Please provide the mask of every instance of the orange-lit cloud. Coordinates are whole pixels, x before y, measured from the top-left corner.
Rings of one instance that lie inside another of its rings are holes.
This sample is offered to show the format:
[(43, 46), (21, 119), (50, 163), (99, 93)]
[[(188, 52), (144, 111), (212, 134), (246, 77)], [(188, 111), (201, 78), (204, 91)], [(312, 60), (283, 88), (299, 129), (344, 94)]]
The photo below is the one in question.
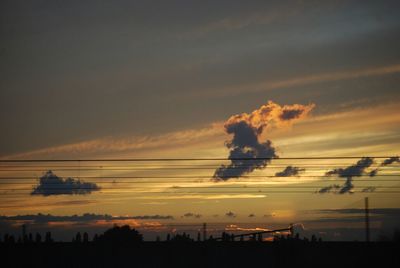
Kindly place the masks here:
[(303, 105), (299, 104), (287, 105), (282, 106), (278, 104), (268, 100), (267, 104), (263, 105), (249, 114), (245, 113), (240, 114), (232, 116), (226, 121), (224, 125), (225, 129), (226, 129), (233, 125), (243, 122), (255, 129), (256, 129), (258, 133), (265, 131), (267, 127), (279, 126), (285, 126), (290, 124), (296, 121), (304, 118), (308, 116), (310, 112), (315, 106), (315, 104)]
[(237, 225), (233, 224), (230, 224), (225, 227), (225, 231), (247, 231), (251, 232), (264, 231), (268, 231), (271, 229), (259, 227), (251, 227), (253, 228), (245, 227), (241, 227)]

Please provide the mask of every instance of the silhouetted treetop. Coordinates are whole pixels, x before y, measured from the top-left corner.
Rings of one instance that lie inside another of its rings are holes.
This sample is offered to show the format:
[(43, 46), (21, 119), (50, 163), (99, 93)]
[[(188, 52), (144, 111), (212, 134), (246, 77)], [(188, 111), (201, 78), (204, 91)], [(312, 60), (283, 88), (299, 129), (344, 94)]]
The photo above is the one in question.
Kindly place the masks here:
[(136, 230), (132, 228), (132, 230), (129, 225), (119, 226), (114, 226), (114, 227), (107, 230), (103, 234), (98, 237), (98, 241), (102, 242), (111, 243), (125, 244), (141, 242), (143, 241), (143, 236)]

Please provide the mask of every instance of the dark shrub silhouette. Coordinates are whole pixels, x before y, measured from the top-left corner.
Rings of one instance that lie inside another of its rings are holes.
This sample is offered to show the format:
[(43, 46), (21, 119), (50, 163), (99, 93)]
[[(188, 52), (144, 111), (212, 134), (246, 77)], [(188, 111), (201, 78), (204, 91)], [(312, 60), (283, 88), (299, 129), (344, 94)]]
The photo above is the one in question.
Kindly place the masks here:
[(113, 228), (106, 230), (103, 234), (98, 237), (97, 241), (101, 243), (120, 244), (125, 244), (138, 243), (143, 241), (143, 236), (137, 230), (133, 229), (131, 229), (129, 225), (119, 226), (115, 225)]

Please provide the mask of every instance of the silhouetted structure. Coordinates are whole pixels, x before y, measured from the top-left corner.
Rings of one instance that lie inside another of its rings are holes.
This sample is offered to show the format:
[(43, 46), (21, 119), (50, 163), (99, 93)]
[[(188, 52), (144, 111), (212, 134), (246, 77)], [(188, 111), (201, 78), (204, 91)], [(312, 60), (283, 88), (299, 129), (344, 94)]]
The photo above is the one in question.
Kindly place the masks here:
[(369, 242), (370, 241), (370, 237), (369, 222), (369, 206), (368, 197), (365, 197), (365, 221), (366, 237), (366, 242)]
[(184, 232), (181, 236), (181, 234), (176, 234), (176, 235), (172, 237), (170, 241), (177, 242), (191, 242), (195, 241), (191, 238), (190, 239), (190, 235), (189, 235)]

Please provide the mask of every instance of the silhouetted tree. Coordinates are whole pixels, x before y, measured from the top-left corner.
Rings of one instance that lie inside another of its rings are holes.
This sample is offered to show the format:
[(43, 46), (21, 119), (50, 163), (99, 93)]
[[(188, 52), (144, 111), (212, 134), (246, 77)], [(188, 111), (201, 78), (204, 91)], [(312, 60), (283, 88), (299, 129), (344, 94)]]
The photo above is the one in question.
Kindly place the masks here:
[(198, 232), (197, 237), (197, 241), (200, 242), (201, 240), (201, 236), (200, 232)]
[(88, 243), (89, 241), (89, 236), (87, 232), (84, 232), (83, 237), (83, 241), (84, 243)]
[(51, 232), (46, 232), (45, 238), (45, 242), (48, 243), (49, 243), (53, 242), (52, 235), (51, 237)]
[(77, 232), (77, 233), (74, 240), (73, 241), (77, 243), (81, 243), (82, 241), (81, 233), (79, 232)]
[(398, 242), (400, 241), (400, 231), (399, 229), (395, 229), (393, 233), (393, 241)]
[(15, 237), (12, 235), (10, 235), (6, 233), (4, 236), (4, 242), (8, 244), (14, 244), (15, 242)]
[(104, 234), (100, 235), (98, 239), (101, 242), (103, 242), (115, 244), (125, 244), (142, 242), (143, 241), (143, 237), (137, 230), (133, 229), (131, 229), (129, 225), (125, 225), (120, 227), (116, 225), (112, 228), (105, 231)]
[(42, 242), (42, 238), (40, 234), (38, 233), (36, 233), (35, 240), (36, 243), (41, 243)]
[(311, 242), (317, 242), (317, 239), (314, 233), (311, 238)]
[(171, 239), (171, 237), (169, 233), (167, 235), (166, 241), (170, 241)]

